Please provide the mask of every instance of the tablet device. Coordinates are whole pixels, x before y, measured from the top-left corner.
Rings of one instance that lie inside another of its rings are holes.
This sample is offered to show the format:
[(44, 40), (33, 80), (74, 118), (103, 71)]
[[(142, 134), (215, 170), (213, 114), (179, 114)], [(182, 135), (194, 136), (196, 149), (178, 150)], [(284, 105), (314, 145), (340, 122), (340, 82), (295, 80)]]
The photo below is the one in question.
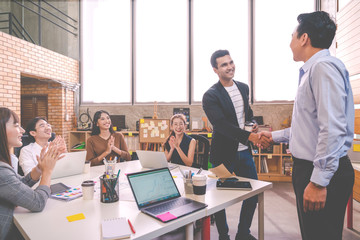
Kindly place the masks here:
[(225, 189), (242, 190), (252, 190), (251, 183), (248, 181), (240, 181), (236, 178), (219, 178), (216, 184), (217, 189), (222, 189), (227, 190)]
[(55, 194), (63, 192), (71, 188), (62, 183), (57, 183), (55, 184), (50, 185), (51, 193), (51, 194)]

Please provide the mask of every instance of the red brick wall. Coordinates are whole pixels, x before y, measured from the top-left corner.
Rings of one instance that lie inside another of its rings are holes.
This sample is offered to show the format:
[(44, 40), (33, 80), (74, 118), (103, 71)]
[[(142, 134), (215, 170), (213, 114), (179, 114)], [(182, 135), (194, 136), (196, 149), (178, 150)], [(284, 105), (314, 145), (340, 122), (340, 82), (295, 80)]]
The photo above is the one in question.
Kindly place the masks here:
[[(51, 83), (48, 88), (48, 82), (39, 82), (41, 81), (21, 83), (21, 76), (26, 76), (41, 79), (50, 79), (64, 83), (79, 83), (79, 65), (78, 61), (12, 36), (0, 31), (0, 106), (4, 106), (9, 108), (16, 112), (20, 117), (21, 108), (20, 104), (21, 94), (33, 95), (36, 94), (48, 95), (48, 120), (54, 127), (55, 134), (63, 135), (67, 140), (69, 131), (73, 128), (74, 108), (74, 91), (67, 90), (65, 99), (65, 89), (61, 87), (61, 83)], [(65, 101), (67, 105), (68, 121), (65, 121)]]

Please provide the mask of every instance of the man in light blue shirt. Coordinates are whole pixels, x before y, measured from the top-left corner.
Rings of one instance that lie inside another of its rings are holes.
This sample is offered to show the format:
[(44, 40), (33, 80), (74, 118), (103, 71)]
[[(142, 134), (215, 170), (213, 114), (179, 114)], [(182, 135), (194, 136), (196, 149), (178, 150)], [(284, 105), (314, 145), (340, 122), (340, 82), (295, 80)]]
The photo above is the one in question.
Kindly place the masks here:
[(304, 65), (300, 68), (299, 84), (294, 104), (291, 128), (262, 134), (272, 138), (274, 142), (289, 142), (290, 150), (293, 156), (294, 163), (292, 176), (302, 237), (304, 239), (318, 240), (323, 239), (342, 239), (342, 232), (346, 205), (354, 183), (354, 172), (350, 161), (346, 153), (351, 146), (354, 134), (354, 102), (348, 72), (340, 60), (331, 56), (328, 49), (333, 40), (337, 26), (325, 11), (298, 15), (299, 24), (293, 34), (290, 46), (293, 53), (294, 61), (303, 61)]

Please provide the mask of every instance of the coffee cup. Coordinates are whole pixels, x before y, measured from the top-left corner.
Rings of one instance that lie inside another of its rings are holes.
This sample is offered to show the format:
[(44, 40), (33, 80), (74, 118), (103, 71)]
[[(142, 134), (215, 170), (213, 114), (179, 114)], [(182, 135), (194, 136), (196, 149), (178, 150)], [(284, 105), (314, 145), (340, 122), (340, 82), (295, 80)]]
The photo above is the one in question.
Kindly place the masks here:
[(246, 122), (245, 125), (244, 130), (250, 132), (252, 132), (254, 124), (255, 123), (250, 122)]
[(82, 186), (83, 199), (86, 200), (92, 200), (94, 196), (94, 185), (95, 185), (94, 181), (90, 180), (86, 180), (88, 181), (84, 181), (81, 186)]
[(192, 177), (193, 189), (195, 195), (204, 195), (206, 192), (206, 185), (207, 179), (206, 175), (198, 174), (197, 174)]

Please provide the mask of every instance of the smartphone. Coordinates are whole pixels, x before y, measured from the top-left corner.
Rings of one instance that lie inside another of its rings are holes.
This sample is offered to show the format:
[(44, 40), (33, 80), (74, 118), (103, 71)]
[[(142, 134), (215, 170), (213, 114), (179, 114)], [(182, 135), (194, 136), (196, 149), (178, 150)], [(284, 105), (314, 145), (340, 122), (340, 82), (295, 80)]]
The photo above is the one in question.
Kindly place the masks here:
[(221, 178), (217, 181), (216, 185), (217, 189), (225, 189), (244, 190), (252, 190), (252, 187), (250, 182), (248, 181), (240, 181), (236, 178), (229, 178), (223, 179), (225, 178)]
[(62, 183), (57, 183), (55, 184), (50, 185), (51, 193), (51, 194), (55, 194), (63, 192), (71, 188)]

